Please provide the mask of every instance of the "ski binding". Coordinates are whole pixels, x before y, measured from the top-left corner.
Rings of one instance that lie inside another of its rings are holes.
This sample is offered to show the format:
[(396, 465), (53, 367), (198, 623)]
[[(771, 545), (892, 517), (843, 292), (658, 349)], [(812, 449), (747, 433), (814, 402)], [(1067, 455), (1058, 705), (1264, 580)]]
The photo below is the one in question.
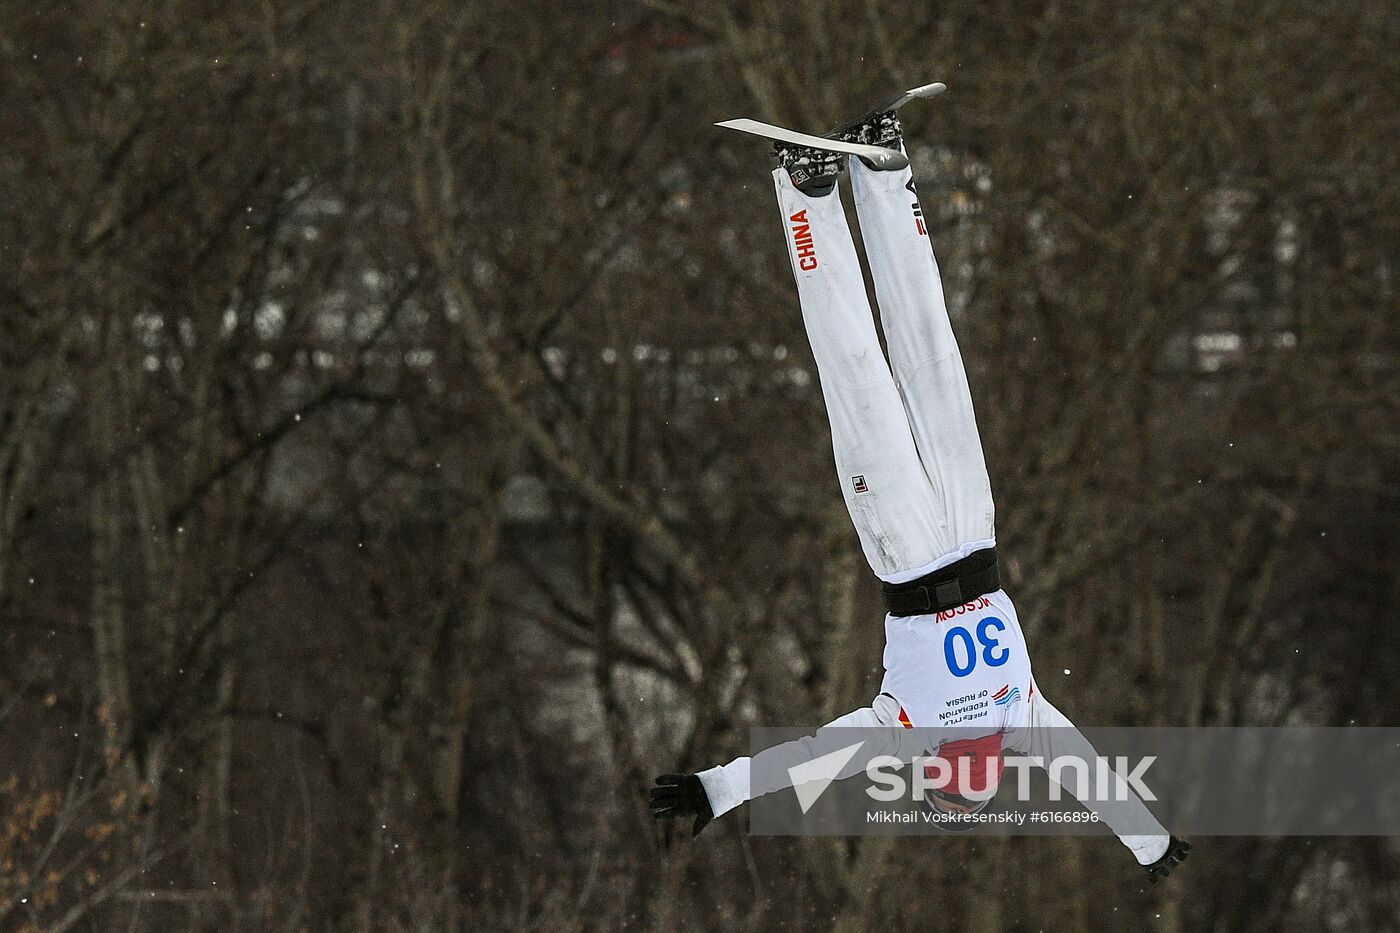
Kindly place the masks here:
[(929, 84), (906, 90), (854, 120), (842, 124), (823, 135), (829, 138), (837, 138), (846, 132), (883, 114), (896, 111), (914, 100), (931, 98), (942, 94), (947, 88), (943, 82), (934, 82)]

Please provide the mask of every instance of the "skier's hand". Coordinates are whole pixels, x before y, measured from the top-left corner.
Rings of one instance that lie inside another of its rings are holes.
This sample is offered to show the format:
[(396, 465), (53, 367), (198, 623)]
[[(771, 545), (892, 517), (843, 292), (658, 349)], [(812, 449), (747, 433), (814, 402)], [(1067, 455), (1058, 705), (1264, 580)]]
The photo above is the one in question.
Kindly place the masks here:
[(1157, 884), (1162, 879), (1170, 875), (1173, 869), (1185, 860), (1191, 848), (1191, 844), (1174, 836), (1170, 836), (1167, 850), (1158, 860), (1144, 867), (1148, 874), (1152, 884)]
[(649, 802), (653, 816), (658, 820), (680, 818), (694, 815), (695, 819), (692, 828), (692, 836), (698, 835), (713, 818), (711, 805), (703, 785), (696, 774), (662, 774), (655, 779), (656, 786), (650, 789)]

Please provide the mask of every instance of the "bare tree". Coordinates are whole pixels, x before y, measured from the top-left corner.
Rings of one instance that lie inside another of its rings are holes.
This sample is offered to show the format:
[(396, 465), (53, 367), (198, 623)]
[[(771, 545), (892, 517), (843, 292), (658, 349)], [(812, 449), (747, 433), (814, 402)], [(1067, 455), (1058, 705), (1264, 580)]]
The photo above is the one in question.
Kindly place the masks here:
[(738, 752), (752, 724), (811, 721), (869, 697), (879, 683), (880, 608), (831, 478), (824, 412), (771, 212), (761, 147), (708, 126), (739, 113), (822, 130), (898, 87), (941, 78), (952, 92), (908, 117), (906, 135), (971, 377), (999, 508), (999, 548), (1045, 683), (1078, 719), (1157, 724), (1391, 721), (1395, 540), (1397, 161), (1395, 17), (1382, 7), (1328, 3), (986, 5), (654, 0), (596, 8), (536, 0), (507, 9), (444, 4), (177, 3), (0, 12), (0, 480), (0, 917), (36, 928), (359, 929), (911, 926), (1093, 930), (1162, 921), (1174, 929), (1312, 929), (1338, 921), (1381, 928), (1394, 913), (1395, 849), (1387, 843), (1216, 842), (1169, 891), (1149, 899), (1084, 841), (766, 840), (723, 822), (693, 845), (650, 826), (639, 787), (657, 766), (702, 766)]

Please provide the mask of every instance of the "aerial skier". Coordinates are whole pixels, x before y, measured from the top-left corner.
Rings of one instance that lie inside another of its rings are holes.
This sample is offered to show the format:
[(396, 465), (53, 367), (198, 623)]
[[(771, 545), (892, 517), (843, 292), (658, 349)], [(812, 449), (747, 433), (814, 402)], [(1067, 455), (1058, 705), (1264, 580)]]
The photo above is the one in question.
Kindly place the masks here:
[[(884, 679), (872, 705), (841, 716), (810, 737), (762, 751), (779, 766), (756, 768), (749, 756), (694, 774), (661, 774), (649, 799), (656, 819), (694, 817), (693, 832), (744, 802), (791, 784), (771, 777), (820, 754), (821, 736), (834, 728), (865, 727), (889, 736), (886, 752), (929, 754), (945, 762), (972, 761), (979, 766), (925, 793), (926, 803), (945, 814), (978, 814), (994, 796), (1004, 749), (1049, 761), (1070, 754), (1093, 762), (1094, 748), (1038, 688), (1014, 606), (999, 584), (993, 501), (965, 371), (948, 316), (938, 269), (907, 161), (876, 169), (876, 160), (778, 141), (773, 177), (805, 326), (814, 353), (830, 424), (838, 479), (865, 556), (881, 582), (885, 607)], [(1125, 819), (1103, 818), (1156, 883), (1184, 859), (1191, 846), (1166, 832), (1137, 797), (1129, 794)], [(836, 186), (846, 161), (889, 353), (888, 364), (879, 344), (855, 248)], [(840, 140), (904, 152), (895, 110), (883, 108), (837, 134)]]

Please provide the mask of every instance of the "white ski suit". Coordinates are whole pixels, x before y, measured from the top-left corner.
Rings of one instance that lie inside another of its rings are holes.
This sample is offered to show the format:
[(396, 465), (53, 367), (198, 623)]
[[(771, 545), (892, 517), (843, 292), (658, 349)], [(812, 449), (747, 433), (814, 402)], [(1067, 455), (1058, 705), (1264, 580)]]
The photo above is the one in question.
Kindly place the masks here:
[[(940, 277), (909, 169), (874, 172), (852, 157), (849, 172), (889, 353), (888, 364), (880, 347), (855, 248), (838, 193), (811, 198), (797, 190), (781, 167), (772, 173), (806, 329), (814, 353), (830, 421), (838, 479), (867, 560), (880, 579), (896, 584), (913, 580), (994, 544), (994, 507), (967, 379), (947, 311)], [(871, 706), (848, 713), (824, 727), (886, 727), (891, 748), (878, 750), (910, 759), (910, 749), (899, 749), (902, 739), (944, 727), (1000, 734), (1004, 747), (1047, 760), (1072, 753), (1094, 759), (1094, 748), (1038, 690), (1015, 609), (1005, 592), (1000, 590), (948, 612), (885, 619), (884, 681)], [(751, 759), (743, 757), (699, 774), (716, 817), (744, 801), (782, 788), (751, 786)], [(1109, 812), (1104, 817), (1141, 864), (1152, 864), (1166, 851), (1169, 836), (1133, 795), (1134, 827), (1152, 826), (1161, 831), (1143, 835), (1118, 831)], [(816, 743), (802, 739), (762, 752), (787, 765), (812, 756)], [(763, 772), (786, 774), (786, 767)]]

